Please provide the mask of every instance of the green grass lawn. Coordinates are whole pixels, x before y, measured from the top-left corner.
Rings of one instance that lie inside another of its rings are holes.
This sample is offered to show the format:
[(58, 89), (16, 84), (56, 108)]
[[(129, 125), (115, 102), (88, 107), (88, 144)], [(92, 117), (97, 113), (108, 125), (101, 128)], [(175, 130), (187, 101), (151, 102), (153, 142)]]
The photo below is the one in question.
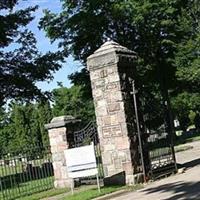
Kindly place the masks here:
[(2, 190), (4, 191), (2, 192), (0, 192), (0, 199), (4, 199), (6, 196), (6, 199), (12, 199), (14, 200), (20, 197), (29, 195), (43, 191), (48, 190), (53, 188), (53, 182), (54, 178), (53, 177), (50, 177), (46, 178), (30, 181), (22, 183), (20, 183), (17, 187), (17, 185), (14, 187)]
[(192, 142), (197, 141), (199, 141), (200, 139), (200, 135), (195, 136), (186, 138), (181, 138), (181, 136), (178, 136), (180, 137), (176, 140), (175, 144), (178, 145)]
[(20, 198), (16, 199), (17, 200), (39, 200), (45, 198), (54, 196), (68, 192), (70, 190), (67, 188), (63, 188), (65, 189), (53, 189), (49, 190), (34, 194), (33, 195)]
[(103, 187), (101, 188), (101, 192), (99, 193), (97, 188), (94, 188), (79, 192), (78, 192), (73, 195), (71, 195), (71, 194), (62, 199), (63, 200), (88, 200), (98, 197), (115, 192), (120, 190), (124, 190), (123, 189), (128, 191), (133, 190), (141, 189), (144, 186), (140, 185), (136, 185), (131, 187), (123, 186), (117, 186)]
[(22, 197), (17, 197), (13, 199), (16, 200), (38, 200), (49, 197), (55, 196), (60, 194), (69, 193), (61, 200), (88, 200), (101, 196), (115, 192), (121, 190), (131, 191), (143, 188), (143, 185), (139, 184), (141, 185), (129, 186), (130, 187), (124, 186), (115, 186), (105, 187), (101, 187), (101, 192), (99, 193), (97, 188), (94, 186), (95, 188), (91, 187), (93, 188), (88, 189), (88, 187), (78, 188), (75, 190), (75, 194), (74, 195), (70, 195), (72, 194), (68, 192), (71, 191), (67, 188), (61, 189), (51, 189), (41, 192), (36, 193), (31, 195)]

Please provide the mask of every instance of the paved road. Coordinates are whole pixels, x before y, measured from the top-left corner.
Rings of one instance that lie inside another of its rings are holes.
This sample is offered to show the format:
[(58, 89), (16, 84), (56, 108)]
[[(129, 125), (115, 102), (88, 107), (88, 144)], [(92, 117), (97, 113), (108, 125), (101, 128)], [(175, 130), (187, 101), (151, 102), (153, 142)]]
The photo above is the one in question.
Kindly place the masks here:
[(178, 163), (183, 164), (187, 168), (186, 172), (182, 174), (178, 174), (155, 182), (148, 185), (143, 189), (136, 192), (131, 192), (115, 198), (112, 198), (112, 200), (200, 200), (200, 143), (198, 140), (197, 142), (189, 143), (186, 145), (191, 145), (195, 148), (182, 152), (180, 152), (176, 154), (177, 160)]

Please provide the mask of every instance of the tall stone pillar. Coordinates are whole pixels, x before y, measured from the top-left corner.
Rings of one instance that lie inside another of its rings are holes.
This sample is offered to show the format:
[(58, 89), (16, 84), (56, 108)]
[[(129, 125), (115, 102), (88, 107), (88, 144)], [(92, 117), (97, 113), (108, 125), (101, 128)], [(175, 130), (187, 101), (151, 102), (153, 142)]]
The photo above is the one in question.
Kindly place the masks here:
[(131, 95), (132, 88), (129, 80), (134, 78), (134, 62), (136, 59), (136, 53), (114, 42), (110, 41), (104, 44), (90, 56), (87, 59), (87, 67), (90, 73), (90, 76), (96, 116), (101, 150), (104, 173), (106, 180), (112, 180), (116, 183), (123, 180), (116, 178), (118, 174), (125, 174), (124, 181), (127, 184), (134, 184), (134, 174), (139, 171), (139, 157), (136, 130), (134, 120), (134, 111), (132, 93)]
[(55, 188), (60, 188), (71, 187), (71, 184), (72, 180), (68, 176), (65, 157), (64, 154), (64, 150), (68, 149), (70, 146), (70, 138), (72, 135), (73, 124), (77, 122), (77, 121), (74, 117), (70, 116), (59, 116), (61, 117), (56, 117), (51, 120), (51, 123), (44, 125), (48, 129), (48, 133), (49, 137), (52, 156), (53, 167), (54, 171), (54, 184)]

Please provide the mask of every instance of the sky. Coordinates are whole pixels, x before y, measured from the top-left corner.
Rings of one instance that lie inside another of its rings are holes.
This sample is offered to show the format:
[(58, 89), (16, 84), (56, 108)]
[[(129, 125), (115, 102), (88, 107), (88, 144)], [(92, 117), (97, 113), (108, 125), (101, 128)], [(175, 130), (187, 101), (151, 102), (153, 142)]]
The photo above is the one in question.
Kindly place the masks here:
[[(39, 9), (34, 13), (35, 17), (35, 19), (28, 25), (28, 29), (32, 31), (35, 35), (36, 38), (38, 42), (37, 45), (39, 50), (44, 53), (48, 51), (56, 51), (57, 47), (56, 43), (51, 44), (48, 38), (46, 37), (45, 36), (45, 32), (41, 30), (38, 29), (38, 23), (41, 17), (44, 15), (43, 12), (44, 9), (48, 9), (55, 13), (58, 13), (61, 9), (61, 5), (60, 0), (20, 0), (18, 5), (17, 5), (16, 9), (21, 9), (25, 8), (29, 6), (33, 6), (38, 5)], [(58, 87), (56, 82), (62, 82), (63, 86), (70, 87), (70, 82), (67, 77), (70, 74), (81, 69), (81, 64), (78, 62), (73, 60), (72, 56), (68, 56), (70, 57), (66, 59), (66, 63), (64, 63), (61, 69), (55, 73), (53, 74), (54, 78), (53, 80), (48, 83), (49, 82), (38, 82), (36, 85), (44, 91), (50, 91), (55, 88)]]

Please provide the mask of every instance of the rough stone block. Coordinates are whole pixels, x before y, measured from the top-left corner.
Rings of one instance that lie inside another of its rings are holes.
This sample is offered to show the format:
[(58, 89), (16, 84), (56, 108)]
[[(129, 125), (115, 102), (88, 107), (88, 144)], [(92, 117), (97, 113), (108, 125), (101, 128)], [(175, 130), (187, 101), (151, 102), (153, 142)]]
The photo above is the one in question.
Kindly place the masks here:
[[(106, 100), (104, 99), (100, 100), (98, 100), (97, 103), (97, 109), (99, 107), (100, 108), (108, 106), (107, 105)], [(98, 117), (98, 112), (96, 110), (97, 115)]]
[(120, 80), (120, 78), (118, 74), (112, 74), (107, 77), (107, 78), (110, 83), (113, 82), (121, 81)]
[(104, 145), (103, 149), (104, 147), (104, 151), (111, 151), (115, 150), (115, 145), (111, 144), (106, 144), (108, 145)]
[(109, 152), (102, 152), (102, 155), (103, 165), (106, 165), (107, 166), (112, 164), (112, 160), (111, 153)]
[(100, 79), (101, 78), (104, 78), (108, 76), (108, 74), (107, 69), (102, 69), (99, 74)]
[(116, 82), (111, 82), (110, 84), (110, 81), (107, 85), (106, 83), (106, 90), (112, 91), (112, 92), (121, 90), (120, 89), (120, 82), (118, 81)]
[(110, 175), (114, 175), (115, 174), (116, 166), (113, 164), (109, 165), (107, 165), (108, 174)]
[(115, 137), (114, 140), (115, 140), (116, 148), (119, 150), (129, 149), (130, 148), (130, 144), (128, 138), (126, 137)]
[(54, 187), (57, 188), (70, 188), (73, 181), (72, 179), (62, 179), (58, 180), (55, 180), (54, 183)]
[(97, 112), (99, 117), (102, 116), (100, 117), (107, 116), (108, 115), (107, 108), (106, 110), (106, 106), (98, 106), (96, 110), (96, 112)]
[(108, 112), (111, 113), (115, 112), (120, 110), (120, 103), (109, 103), (107, 107), (108, 107)]
[(113, 136), (112, 135), (112, 131), (111, 127), (103, 127), (102, 130), (102, 135), (104, 138), (109, 137)]
[(121, 125), (115, 125), (117, 126), (112, 126), (112, 136), (121, 136), (122, 134)]
[(93, 93), (93, 97), (95, 98), (102, 99), (103, 97), (103, 91), (100, 87), (99, 89), (95, 89), (95, 91)]
[(120, 170), (118, 169), (122, 170), (123, 169), (122, 166), (122, 162), (120, 158), (118, 158), (114, 160), (115, 169)]
[(123, 172), (124, 170), (126, 173), (126, 175), (133, 175), (133, 167), (131, 162), (129, 161), (130, 162), (126, 162), (122, 163)]
[(103, 79), (100, 79), (96, 80), (94, 83), (93, 81), (94, 86), (94, 90), (95, 88), (94, 92), (99, 89), (100, 89), (104, 88), (105, 84), (105, 80)]
[(53, 154), (52, 157), (52, 161), (55, 162), (59, 162), (63, 160), (64, 158), (64, 152), (57, 152)]

